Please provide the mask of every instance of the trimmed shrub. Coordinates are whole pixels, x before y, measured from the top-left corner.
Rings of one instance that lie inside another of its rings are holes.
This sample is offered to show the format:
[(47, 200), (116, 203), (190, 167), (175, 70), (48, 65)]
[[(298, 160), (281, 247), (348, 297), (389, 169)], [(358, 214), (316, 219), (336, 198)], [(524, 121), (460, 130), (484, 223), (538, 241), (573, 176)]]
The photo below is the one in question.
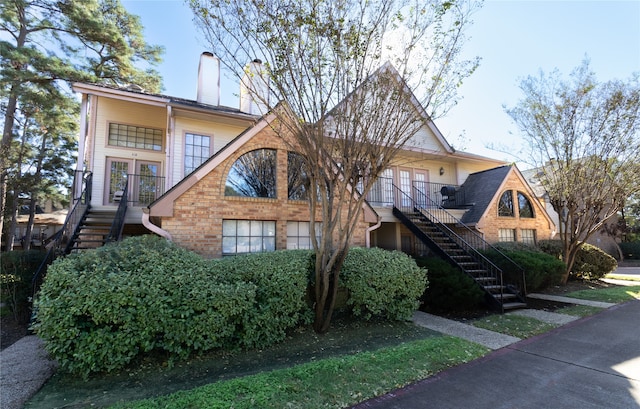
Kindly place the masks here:
[(438, 258), (433, 257), (431, 258), (419, 258), (416, 261), (419, 266), (424, 267), (428, 270), (428, 275), (429, 285), (424, 294), (424, 309), (428, 311), (445, 311), (449, 312), (460, 311), (467, 311), (477, 309), (484, 301), (484, 293), (471, 277), (462, 272), (461, 270)]
[(134, 237), (96, 250), (70, 255), (51, 264), (36, 301), (37, 315), (36, 332), (45, 340), (47, 349), (59, 362), (62, 368), (86, 376), (91, 372), (110, 371), (123, 367), (141, 353), (157, 350), (168, 352), (170, 360), (187, 357), (192, 352), (228, 346), (235, 335), (235, 325), (247, 312), (256, 293), (255, 285), (241, 282), (231, 283), (218, 281), (208, 270), (208, 263), (195, 254), (181, 249), (162, 239), (152, 236)]
[(35, 273), (43, 261), (46, 257), (46, 253), (38, 250), (30, 250), (28, 251), (18, 251), (4, 252), (0, 258), (0, 301), (6, 304), (10, 312), (16, 321), (23, 324), (28, 322), (31, 314), (30, 301), (32, 290), (32, 280)]
[[(555, 256), (538, 251), (526, 250), (507, 250), (503, 249), (500, 251), (524, 269), (527, 292), (534, 292), (539, 291), (550, 286), (560, 284), (566, 267), (564, 263)], [(495, 257), (490, 250), (486, 255), (491, 260), (500, 268), (504, 271), (508, 271), (511, 266), (500, 257)]]
[(563, 259), (563, 246), (561, 240), (540, 240), (537, 244), (537, 248), (541, 251), (545, 253), (553, 256), (558, 259)]
[(618, 244), (620, 248), (625, 259), (635, 259), (637, 260), (640, 259), (640, 240), (635, 242), (623, 242)]
[(586, 243), (583, 243), (577, 254), (572, 270), (571, 274), (577, 278), (598, 279), (609, 273), (613, 272), (617, 267), (617, 260), (597, 247)]
[(213, 275), (229, 282), (238, 282), (255, 286), (255, 296), (251, 299), (246, 312), (238, 323), (237, 340), (243, 347), (256, 348), (268, 346), (285, 339), (286, 331), (302, 323), (309, 323), (314, 316), (306, 301), (308, 277), (311, 266), (312, 252), (305, 250), (284, 250), (273, 252), (235, 256), (212, 261)]
[(408, 320), (419, 306), (419, 299), (423, 294), (428, 284), (426, 270), (418, 267), (413, 259), (404, 253), (397, 251), (389, 251), (377, 248), (352, 248), (345, 259), (341, 272), (341, 283), (349, 292), (347, 303), (352, 309), (354, 315), (367, 320), (376, 317), (392, 320)]

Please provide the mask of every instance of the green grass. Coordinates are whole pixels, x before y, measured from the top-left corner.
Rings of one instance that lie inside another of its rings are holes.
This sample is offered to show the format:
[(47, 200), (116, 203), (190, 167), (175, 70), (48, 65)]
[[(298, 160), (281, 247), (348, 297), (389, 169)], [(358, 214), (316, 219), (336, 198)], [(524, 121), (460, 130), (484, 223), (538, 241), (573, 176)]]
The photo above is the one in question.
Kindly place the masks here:
[(473, 326), (517, 337), (522, 339), (543, 333), (555, 328), (555, 326), (533, 318), (516, 315), (510, 315), (505, 314), (501, 315), (492, 315), (475, 320), (471, 322)]
[(573, 305), (567, 307), (559, 308), (553, 312), (564, 314), (575, 316), (582, 317), (593, 315), (602, 311), (604, 309), (597, 307), (582, 305)]
[(342, 408), (385, 393), (431, 375), (449, 367), (473, 360), (489, 352), (488, 348), (453, 337), (443, 336), (428, 338), (374, 351), (325, 359), (292, 367), (214, 383), (194, 389), (156, 398), (114, 406), (118, 408), (145, 409), (152, 408), (252, 408), (281, 408), (285, 407), (306, 408)]
[(568, 297), (576, 298), (594, 301), (599, 301), (613, 303), (618, 303), (640, 299), (640, 285), (638, 286), (619, 286), (600, 289), (586, 290), (577, 291), (565, 294)]

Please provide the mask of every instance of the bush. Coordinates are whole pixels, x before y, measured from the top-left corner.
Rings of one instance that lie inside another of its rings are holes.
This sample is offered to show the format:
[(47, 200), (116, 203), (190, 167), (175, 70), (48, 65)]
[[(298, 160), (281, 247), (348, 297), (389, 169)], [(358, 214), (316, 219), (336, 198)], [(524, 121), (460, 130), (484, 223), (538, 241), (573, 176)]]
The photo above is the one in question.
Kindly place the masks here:
[(540, 240), (537, 244), (537, 248), (541, 251), (545, 253), (553, 256), (558, 259), (563, 259), (563, 245), (561, 240)]
[(193, 352), (241, 346), (265, 346), (284, 338), (285, 330), (296, 325), (303, 319), (308, 308), (304, 302), (308, 271), (308, 257), (300, 253), (296, 256), (275, 253), (218, 260), (205, 260), (196, 254), (179, 248), (163, 239), (152, 236), (141, 236), (58, 260), (50, 267), (37, 300), (37, 322), (34, 329), (46, 342), (47, 350), (59, 361), (62, 368), (86, 376), (91, 372), (110, 371), (124, 367), (139, 355), (154, 350), (168, 354), (170, 362), (177, 358), (184, 358)]
[(635, 259), (637, 260), (640, 259), (640, 240), (635, 242), (623, 242), (618, 244), (620, 248), (625, 259)]
[[(560, 284), (566, 268), (565, 264), (555, 256), (538, 251), (530, 250), (507, 250), (503, 248), (501, 251), (518, 265), (523, 268), (525, 275), (525, 279), (527, 292), (534, 292), (539, 291), (550, 286)], [(508, 271), (510, 266), (504, 262), (502, 258), (493, 256), (491, 251), (485, 254), (500, 268), (504, 271)]]
[(30, 298), (32, 294), (32, 280), (35, 273), (43, 261), (46, 257), (46, 253), (38, 250), (30, 250), (28, 251), (13, 251), (3, 253), (0, 259), (0, 301), (5, 303), (16, 321), (23, 324), (29, 321), (31, 313), (30, 302)]
[(242, 282), (255, 286), (255, 296), (239, 324), (237, 336), (240, 344), (245, 347), (260, 348), (282, 341), (286, 336), (286, 331), (302, 323), (308, 323), (314, 317), (306, 301), (308, 278), (311, 267), (312, 252), (305, 250), (286, 250), (231, 257), (212, 261), (215, 276), (230, 282)]
[(574, 276), (578, 278), (594, 279), (598, 279), (614, 271), (617, 267), (617, 260), (597, 247), (586, 243), (583, 243), (577, 254), (571, 273)]
[(408, 320), (419, 306), (419, 299), (423, 294), (427, 285), (426, 270), (417, 266), (414, 260), (404, 253), (397, 251), (389, 251), (377, 248), (352, 248), (345, 259), (341, 273), (341, 282), (349, 292), (349, 297), (347, 304), (352, 307), (353, 314), (364, 318), (368, 320), (374, 316), (392, 320)]
[(419, 266), (424, 267), (428, 270), (429, 287), (426, 289), (423, 300), (424, 304), (424, 309), (428, 311), (464, 311), (473, 310), (479, 307), (484, 301), (484, 293), (474, 280), (459, 269), (438, 258), (419, 258), (416, 261)]

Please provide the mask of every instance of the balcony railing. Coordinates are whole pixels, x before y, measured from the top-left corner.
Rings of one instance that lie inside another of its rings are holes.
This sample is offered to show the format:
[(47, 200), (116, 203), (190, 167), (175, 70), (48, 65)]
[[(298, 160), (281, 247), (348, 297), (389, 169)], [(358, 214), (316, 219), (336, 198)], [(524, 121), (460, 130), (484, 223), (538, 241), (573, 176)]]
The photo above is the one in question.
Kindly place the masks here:
[(148, 205), (160, 197), (165, 192), (165, 177), (161, 177), (152, 175), (136, 174), (128, 174), (126, 178), (123, 178), (119, 185), (111, 193), (110, 201), (117, 203), (125, 199), (129, 206), (139, 207)]
[[(424, 200), (426, 196), (430, 204), (433, 203), (438, 206), (446, 208), (464, 208), (466, 205), (466, 201), (463, 187), (455, 185), (427, 182), (415, 180), (411, 182), (411, 190), (416, 190), (421, 192), (420, 197), (413, 198)], [(370, 191), (367, 197), (368, 202), (375, 207), (392, 207), (394, 204), (394, 183), (393, 178), (379, 177)], [(412, 192), (403, 192), (410, 196)]]

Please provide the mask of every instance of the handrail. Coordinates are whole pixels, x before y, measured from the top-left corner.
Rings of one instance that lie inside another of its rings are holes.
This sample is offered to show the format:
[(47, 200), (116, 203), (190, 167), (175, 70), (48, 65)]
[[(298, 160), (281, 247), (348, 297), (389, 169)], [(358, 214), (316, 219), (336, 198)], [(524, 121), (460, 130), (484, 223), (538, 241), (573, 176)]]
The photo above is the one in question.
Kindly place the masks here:
[(90, 207), (92, 180), (93, 176), (91, 172), (86, 172), (76, 171), (76, 180), (74, 180), (74, 186), (80, 180), (83, 185), (82, 193), (78, 198), (74, 198), (76, 201), (71, 211), (69, 212), (61, 229), (53, 235), (55, 237), (48, 245), (49, 249), (46, 256), (32, 278), (32, 293), (35, 295), (47, 266), (53, 262), (59, 256), (69, 254), (74, 243), (76, 233), (82, 219), (84, 218)]
[[(426, 194), (435, 202), (445, 208), (463, 208), (467, 207), (464, 186), (440, 183), (435, 183), (424, 181), (413, 180), (412, 185), (418, 188)], [(394, 202), (394, 195), (393, 191), (394, 187), (394, 179), (389, 177), (378, 177), (367, 196), (367, 200), (371, 205), (381, 207), (392, 206)]]
[[(500, 272), (500, 285), (503, 285), (503, 276), (504, 270), (495, 265), (496, 264), (478, 250), (490, 250), (500, 258), (510, 269), (505, 273), (509, 275), (509, 282), (516, 282), (518, 291), (524, 296), (526, 293), (526, 286), (524, 274), (524, 270), (514, 261), (497, 248), (486, 241), (476, 232), (445, 209), (440, 205), (432, 200), (427, 195), (414, 185), (412, 189), (413, 196), (410, 196), (396, 187), (397, 191), (403, 195), (400, 201), (396, 200), (396, 207), (399, 205), (401, 209), (406, 203), (410, 203), (411, 209), (417, 209), (424, 215), (436, 223), (438, 227), (444, 230), (463, 248), (474, 255), (477, 260), (485, 267)], [(454, 231), (450, 226), (455, 226), (458, 232)]]
[(127, 210), (128, 196), (128, 182), (129, 180), (127, 176), (124, 186), (118, 207), (113, 221), (108, 235), (105, 240), (105, 243), (109, 243), (115, 241), (119, 241), (121, 238), (125, 223), (125, 219)]

